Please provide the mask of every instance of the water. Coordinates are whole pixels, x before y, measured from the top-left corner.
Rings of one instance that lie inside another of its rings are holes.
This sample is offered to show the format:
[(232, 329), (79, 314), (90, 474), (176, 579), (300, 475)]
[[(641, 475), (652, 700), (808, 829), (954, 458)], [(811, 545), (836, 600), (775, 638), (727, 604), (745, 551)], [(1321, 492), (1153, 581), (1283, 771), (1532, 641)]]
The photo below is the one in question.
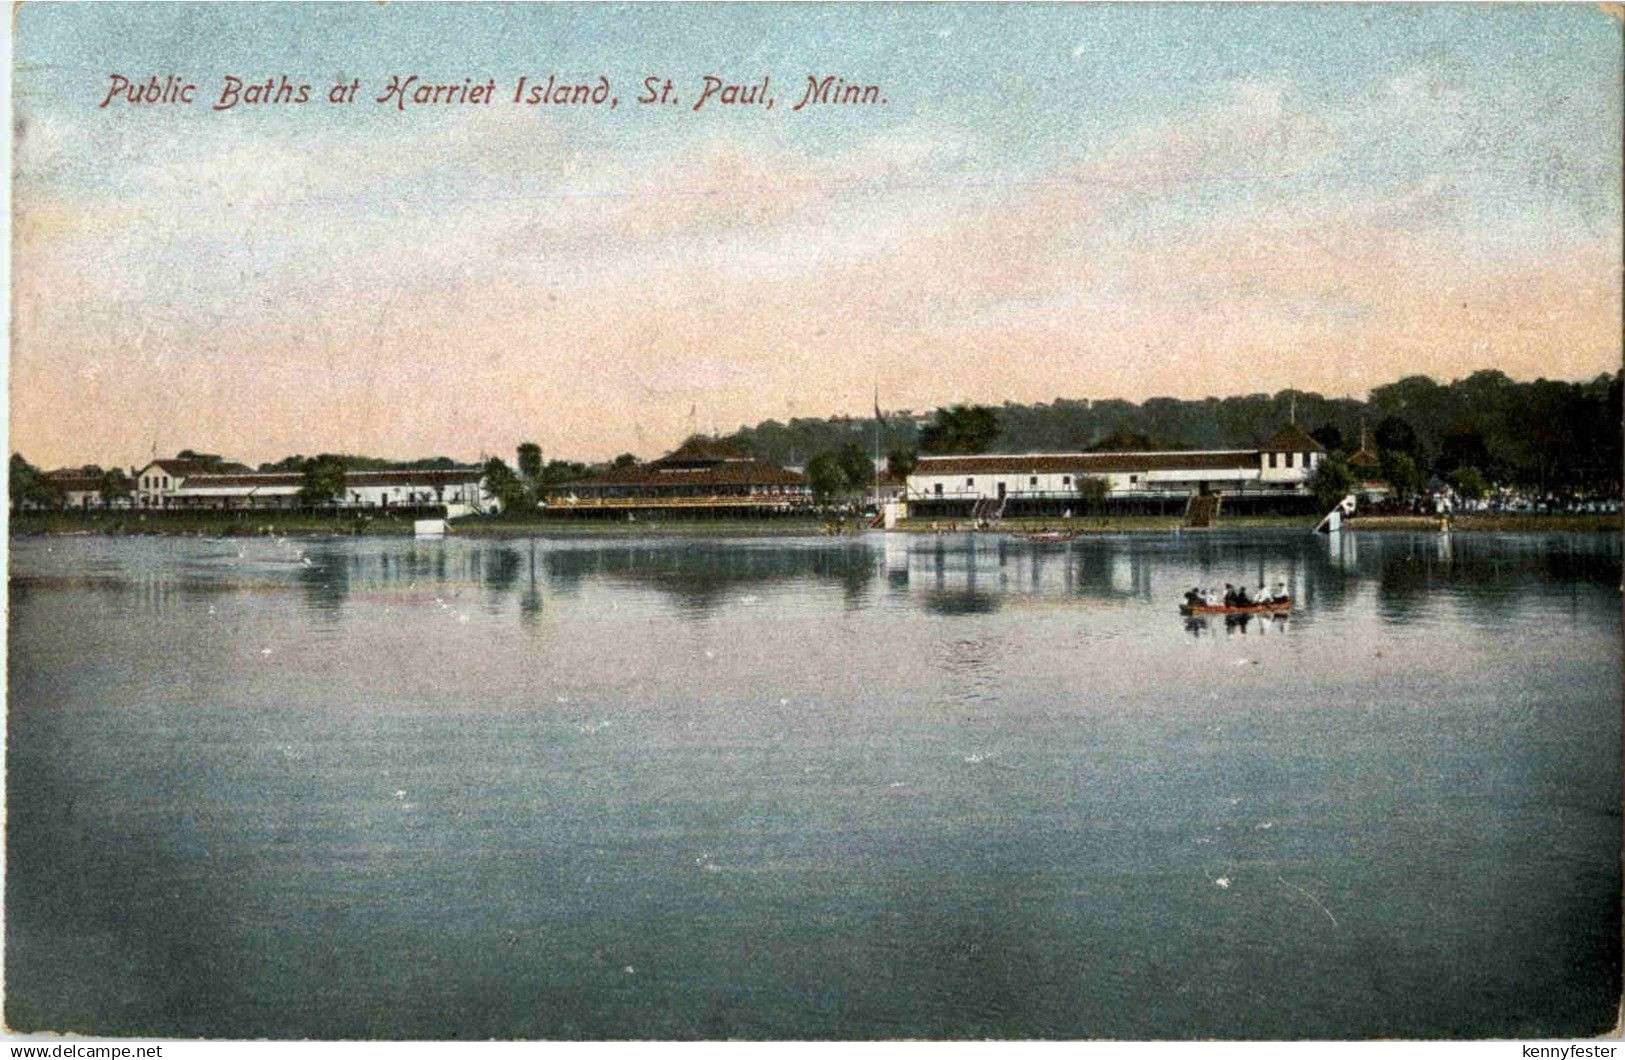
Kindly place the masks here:
[[(457, 1038), (1087, 1038), (1572, 1036), (1610, 1027), (1620, 984), (1620, 541), (1609, 536), (1215, 534), (1086, 538), (1067, 547), (963, 536), (752, 540), (14, 539), (11, 566), (6, 1015), (11, 1026), (132, 1035)], [(1288, 582), (1299, 607), (1290, 620), (1184, 620), (1175, 611), (1184, 588), (1239, 579)]]

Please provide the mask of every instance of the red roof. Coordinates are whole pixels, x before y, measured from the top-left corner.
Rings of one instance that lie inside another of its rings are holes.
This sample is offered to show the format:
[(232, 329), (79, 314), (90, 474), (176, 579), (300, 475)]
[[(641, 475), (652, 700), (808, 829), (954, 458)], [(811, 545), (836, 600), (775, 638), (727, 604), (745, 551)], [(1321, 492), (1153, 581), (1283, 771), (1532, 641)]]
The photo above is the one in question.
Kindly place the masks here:
[(661, 461), (612, 469), (584, 479), (561, 485), (550, 492), (565, 493), (578, 488), (626, 486), (676, 487), (726, 485), (803, 485), (807, 482), (802, 474), (768, 463), (751, 459), (737, 460), (732, 459), (707, 466), (689, 468), (661, 466)]
[[(480, 468), (457, 469), (357, 471), (346, 473), (346, 486), (445, 486), (479, 481), (484, 476)], [(245, 474), (195, 474), (186, 479), (187, 488), (280, 486), (303, 485), (305, 476), (300, 472), (252, 472)]]
[(469, 468), (422, 470), (397, 470), (351, 471), (346, 474), (346, 481), (349, 486), (411, 485), (443, 486), (479, 482), (484, 477), (482, 468)]
[(173, 477), (183, 477), (203, 471), (203, 466), (191, 460), (174, 458), (154, 460), (139, 470), (144, 471), (154, 467)]
[(65, 492), (99, 491), (102, 480), (102, 475), (87, 472), (77, 468), (56, 470), (45, 473), (43, 477), (54, 487)]
[(749, 461), (754, 459), (751, 454), (728, 444), (701, 436), (695, 436), (687, 440), (677, 449), (653, 463), (660, 464), (673, 464), (706, 463), (720, 461)]
[(229, 487), (233, 488), (294, 485), (302, 485), (304, 481), (304, 474), (295, 472), (253, 472), (244, 474), (200, 474), (189, 476), (184, 487), (197, 489)]

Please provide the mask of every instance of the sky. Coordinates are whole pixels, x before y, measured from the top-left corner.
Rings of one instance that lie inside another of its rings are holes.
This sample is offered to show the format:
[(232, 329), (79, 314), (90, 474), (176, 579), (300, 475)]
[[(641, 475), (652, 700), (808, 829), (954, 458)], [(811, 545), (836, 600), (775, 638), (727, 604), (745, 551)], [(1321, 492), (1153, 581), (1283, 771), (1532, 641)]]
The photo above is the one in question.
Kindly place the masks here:
[[(1600, 6), (972, 5), (27, 5), (14, 14), (11, 446), (38, 465), (136, 465), (186, 446), (253, 462), (324, 451), (472, 459), (535, 440), (550, 458), (657, 457), (691, 432), (827, 414), (933, 407), (947, 403), (1246, 394), (1293, 388), (1351, 397), (1410, 373), (1452, 379), (1489, 367), (1519, 378), (1586, 379), (1621, 365), (1621, 13)], [(491, 103), (377, 104), (392, 76), (438, 84), (497, 83)], [(310, 103), (216, 106), (228, 77), (310, 84)], [(514, 87), (607, 81), (615, 105), (514, 104)], [(196, 84), (191, 103), (106, 101), (114, 76)], [(874, 104), (796, 106), (811, 76), (877, 86)], [(775, 105), (696, 103), (705, 78), (765, 89)], [(676, 102), (638, 103), (645, 78), (671, 79)], [(354, 102), (329, 103), (330, 88), (356, 82)]]

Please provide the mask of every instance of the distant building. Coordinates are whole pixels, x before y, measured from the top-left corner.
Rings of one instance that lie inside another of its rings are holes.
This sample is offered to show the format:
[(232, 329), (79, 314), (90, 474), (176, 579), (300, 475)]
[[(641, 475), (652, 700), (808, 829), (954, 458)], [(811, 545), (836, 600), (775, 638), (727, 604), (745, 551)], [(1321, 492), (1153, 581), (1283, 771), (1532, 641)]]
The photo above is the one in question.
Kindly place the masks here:
[(203, 470), (203, 465), (191, 460), (174, 458), (170, 459), (155, 459), (134, 473), (134, 488), (133, 495), (137, 506), (143, 508), (168, 508), (171, 499), (188, 477)]
[(95, 468), (71, 468), (46, 472), (42, 477), (48, 485), (61, 495), (60, 507), (70, 509), (89, 510), (105, 507), (101, 492), (103, 474)]
[(1380, 503), (1392, 497), (1392, 487), (1382, 478), (1381, 461), (1377, 454), (1367, 447), (1362, 426), (1361, 448), (1350, 456), (1346, 462), (1354, 480), (1353, 492), (1360, 502), (1369, 505)]
[(911, 515), (987, 516), (1030, 514), (1061, 514), (1104, 506), (1178, 512), (1195, 495), (1219, 495), (1231, 511), (1308, 509), (1311, 479), (1325, 457), (1325, 448), (1295, 424), (1288, 424), (1260, 448), (1227, 450), (1180, 450), (957, 456), (922, 456), (907, 479), (906, 498)]
[(606, 515), (627, 513), (768, 514), (800, 509), (811, 504), (811, 490), (803, 474), (758, 459), (734, 447), (709, 439), (693, 438), (673, 452), (655, 461), (612, 469), (551, 489), (545, 503), (550, 514)]
[[(347, 472), (345, 493), (331, 502), (333, 506), (356, 509), (418, 508), (444, 506), (453, 514), (493, 511), (500, 505), (486, 486), (482, 469), (474, 467), (452, 469), (359, 471)], [(298, 496), (306, 483), (302, 472), (192, 473), (183, 477), (181, 485), (165, 495), (165, 506), (186, 509), (284, 509), (302, 506)]]

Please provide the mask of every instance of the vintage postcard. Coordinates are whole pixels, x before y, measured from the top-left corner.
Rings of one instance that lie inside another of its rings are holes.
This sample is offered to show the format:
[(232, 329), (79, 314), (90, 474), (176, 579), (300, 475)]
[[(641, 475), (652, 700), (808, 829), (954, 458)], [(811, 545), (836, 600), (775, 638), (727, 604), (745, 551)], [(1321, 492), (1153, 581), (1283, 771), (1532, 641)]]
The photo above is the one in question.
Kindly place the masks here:
[(1577, 1039), (1613, 1033), (1621, 991), (1621, 9), (1615, 5), (25, 4), (14, 7), (3, 1017), (9, 1034), (148, 1039), (938, 1040)]

